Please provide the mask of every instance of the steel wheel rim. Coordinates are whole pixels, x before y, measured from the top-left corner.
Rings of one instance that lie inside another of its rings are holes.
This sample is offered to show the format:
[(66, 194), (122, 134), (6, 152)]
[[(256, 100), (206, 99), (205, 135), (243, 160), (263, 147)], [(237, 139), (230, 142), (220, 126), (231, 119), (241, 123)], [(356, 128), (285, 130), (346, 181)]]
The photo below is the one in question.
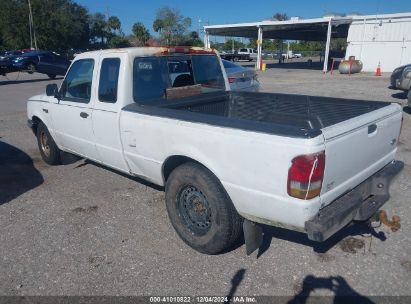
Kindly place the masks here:
[(211, 217), (211, 209), (208, 201), (204, 194), (198, 189), (194, 186), (190, 185), (186, 185), (181, 189), (177, 198), (177, 207), (179, 215), (182, 220), (183, 224), (190, 230), (192, 234), (199, 235), (205, 235), (210, 229), (212, 224)]
[(40, 134), (40, 142), (41, 148), (45, 156), (48, 157), (50, 156), (50, 149), (49, 142), (47, 134), (43, 131)]

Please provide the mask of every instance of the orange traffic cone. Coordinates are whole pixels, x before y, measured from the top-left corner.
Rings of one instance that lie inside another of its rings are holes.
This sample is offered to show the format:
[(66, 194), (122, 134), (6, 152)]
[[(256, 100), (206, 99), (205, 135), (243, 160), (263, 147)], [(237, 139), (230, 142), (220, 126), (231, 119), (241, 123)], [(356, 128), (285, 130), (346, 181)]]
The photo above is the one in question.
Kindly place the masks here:
[(376, 76), (381, 76), (381, 70), (380, 63), (379, 61), (376, 71)]

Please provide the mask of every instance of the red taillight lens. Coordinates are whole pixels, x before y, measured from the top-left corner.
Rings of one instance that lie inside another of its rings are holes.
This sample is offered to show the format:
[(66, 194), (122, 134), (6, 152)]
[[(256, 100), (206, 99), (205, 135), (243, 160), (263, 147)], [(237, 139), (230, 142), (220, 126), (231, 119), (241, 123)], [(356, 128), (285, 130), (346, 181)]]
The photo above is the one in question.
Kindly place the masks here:
[(228, 77), (228, 82), (230, 83), (234, 83), (236, 80), (236, 78), (234, 77)]
[(298, 156), (292, 160), (292, 164), (288, 172), (287, 192), (290, 196), (306, 200), (316, 197), (320, 194), (324, 175), (325, 165), (325, 152), (323, 151), (318, 153)]

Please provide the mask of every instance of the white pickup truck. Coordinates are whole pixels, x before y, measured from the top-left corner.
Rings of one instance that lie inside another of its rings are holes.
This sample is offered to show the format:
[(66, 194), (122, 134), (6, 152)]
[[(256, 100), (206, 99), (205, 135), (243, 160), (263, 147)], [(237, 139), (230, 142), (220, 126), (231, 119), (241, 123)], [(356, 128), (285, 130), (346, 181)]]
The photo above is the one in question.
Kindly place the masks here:
[(389, 198), (388, 190), (390, 181), (403, 167), (403, 163), (394, 160), (402, 122), (402, 108), (396, 104), (296, 95), (240, 92), (231, 92), (220, 58), (213, 50), (181, 47), (159, 47), (107, 50), (83, 53), (77, 56), (71, 65), (60, 88), (55, 84), (48, 84), (46, 94), (31, 97), (27, 104), (28, 123), (36, 135), (41, 155), (45, 162), (51, 165), (59, 164), (64, 153), (71, 153), (165, 187), (167, 211), (172, 224), (180, 237), (193, 248), (203, 253), (214, 254), (230, 249), (244, 230), (247, 253), (251, 252), (260, 245), (262, 232), (260, 223), (307, 233), (309, 239), (322, 242), (351, 222), (369, 220)]

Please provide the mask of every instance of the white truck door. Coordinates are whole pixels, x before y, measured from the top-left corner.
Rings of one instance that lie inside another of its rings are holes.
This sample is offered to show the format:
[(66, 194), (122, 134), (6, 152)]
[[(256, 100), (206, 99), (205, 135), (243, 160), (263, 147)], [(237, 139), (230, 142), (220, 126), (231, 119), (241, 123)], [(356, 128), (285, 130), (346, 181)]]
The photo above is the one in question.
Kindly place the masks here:
[(96, 100), (94, 104), (93, 115), (93, 127), (95, 138), (96, 147), (99, 153), (100, 161), (106, 165), (122, 171), (128, 172), (129, 170), (122, 153), (122, 145), (120, 136), (119, 125), (120, 111), (123, 103), (124, 93), (122, 90), (118, 90), (119, 84), (124, 82), (123, 77), (125, 77), (124, 72), (126, 68), (126, 58), (125, 53), (114, 52), (112, 53), (105, 53), (101, 55), (100, 60), (98, 78), (98, 84)]
[(92, 126), (92, 103), (94, 96), (95, 79), (96, 75), (95, 62), (93, 58), (86, 58), (75, 61), (71, 66), (64, 80), (60, 89), (60, 99), (58, 103), (54, 105), (52, 114), (55, 130), (60, 138), (60, 142), (63, 148), (67, 150), (83, 156), (90, 159), (97, 160), (98, 158), (97, 150), (94, 143), (94, 136)]

